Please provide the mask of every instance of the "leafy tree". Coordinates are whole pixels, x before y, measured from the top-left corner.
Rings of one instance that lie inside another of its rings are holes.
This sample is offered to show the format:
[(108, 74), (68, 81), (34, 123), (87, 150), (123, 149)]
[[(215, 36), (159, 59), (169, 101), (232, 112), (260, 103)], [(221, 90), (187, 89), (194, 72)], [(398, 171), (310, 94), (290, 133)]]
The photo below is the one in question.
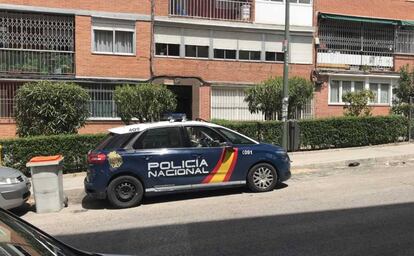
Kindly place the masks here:
[(165, 85), (145, 84), (138, 85), (128, 85), (118, 86), (115, 90), (114, 97), (117, 107), (117, 111), (123, 122), (130, 125), (132, 119), (137, 118), (141, 122), (159, 121), (163, 113), (174, 111), (177, 104), (175, 95)]
[[(267, 80), (258, 85), (247, 89), (245, 100), (248, 104), (250, 113), (256, 113), (263, 112), (266, 120), (272, 120), (276, 113), (280, 119), (282, 115), (283, 81), (282, 77), (275, 77)], [(289, 78), (289, 100), (288, 115), (289, 119), (294, 117), (295, 110), (301, 110), (306, 103), (313, 97), (313, 90), (314, 90), (312, 82), (303, 78), (298, 77)]]
[(15, 98), (16, 102), (16, 114), (17, 134), (20, 136), (49, 135), (64, 134), (70, 134), (77, 133), (78, 129), (84, 126), (86, 120), (89, 116), (89, 104), (90, 97), (87, 91), (78, 85), (71, 83), (44, 81), (38, 81), (25, 84), (18, 90)]
[(345, 112), (345, 116), (353, 116), (357, 117), (362, 115), (367, 116), (371, 116), (371, 113), (372, 109), (369, 105), (368, 107), (369, 101), (373, 101), (375, 99), (375, 95), (372, 91), (368, 90), (361, 90), (363, 91), (353, 92), (349, 92), (344, 95), (343, 95), (342, 99), (346, 104), (344, 107)]
[(409, 116), (410, 107), (409, 102), (410, 104), (410, 97), (414, 97), (414, 69), (410, 70), (409, 65), (401, 67), (400, 71), (399, 86), (393, 90), (396, 97), (393, 101), (393, 106), (391, 111), (395, 114), (401, 114), (405, 116)]

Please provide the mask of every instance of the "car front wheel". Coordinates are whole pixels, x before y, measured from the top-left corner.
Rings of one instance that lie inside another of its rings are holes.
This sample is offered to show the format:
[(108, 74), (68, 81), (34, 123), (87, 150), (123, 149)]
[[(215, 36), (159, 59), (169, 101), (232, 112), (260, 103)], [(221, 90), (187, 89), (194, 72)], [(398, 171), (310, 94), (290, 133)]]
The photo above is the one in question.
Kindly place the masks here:
[(278, 181), (278, 176), (276, 170), (272, 165), (265, 163), (259, 163), (251, 168), (248, 174), (247, 179), (247, 183), (250, 190), (254, 192), (265, 192), (273, 190), (276, 186)]
[(130, 176), (120, 176), (111, 181), (108, 187), (107, 192), (107, 196), (110, 203), (116, 208), (128, 208), (136, 206), (140, 203), (143, 197), (144, 190), (141, 182), (137, 178)]

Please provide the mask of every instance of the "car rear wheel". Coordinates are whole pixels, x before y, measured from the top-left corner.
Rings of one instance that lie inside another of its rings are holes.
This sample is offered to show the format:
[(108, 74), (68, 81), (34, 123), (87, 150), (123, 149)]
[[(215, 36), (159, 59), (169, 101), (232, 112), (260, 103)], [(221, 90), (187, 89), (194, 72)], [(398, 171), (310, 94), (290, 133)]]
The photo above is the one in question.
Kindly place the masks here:
[(130, 176), (120, 176), (111, 181), (108, 187), (107, 192), (107, 196), (109, 201), (114, 207), (119, 208), (128, 208), (136, 206), (140, 203), (143, 197), (144, 190), (141, 182), (137, 178)]
[(276, 170), (272, 165), (265, 163), (259, 163), (251, 168), (248, 174), (247, 179), (247, 183), (250, 190), (254, 192), (265, 192), (273, 190), (276, 186), (278, 181), (278, 176)]

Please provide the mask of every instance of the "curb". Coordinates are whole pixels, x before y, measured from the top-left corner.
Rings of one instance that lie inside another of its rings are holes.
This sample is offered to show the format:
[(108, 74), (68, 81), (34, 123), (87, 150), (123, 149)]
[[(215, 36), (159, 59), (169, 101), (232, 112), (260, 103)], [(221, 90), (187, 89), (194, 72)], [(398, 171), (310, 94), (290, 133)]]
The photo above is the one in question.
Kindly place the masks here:
[(328, 168), (334, 169), (349, 168), (350, 163), (358, 162), (360, 166), (364, 166), (362, 167), (381, 165), (391, 161), (414, 162), (414, 154), (405, 154), (407, 155), (390, 156), (392, 157), (365, 158), (348, 160), (331, 162), (327, 163), (315, 164), (306, 165), (292, 166), (291, 169), (292, 174), (311, 172), (320, 169), (330, 169)]

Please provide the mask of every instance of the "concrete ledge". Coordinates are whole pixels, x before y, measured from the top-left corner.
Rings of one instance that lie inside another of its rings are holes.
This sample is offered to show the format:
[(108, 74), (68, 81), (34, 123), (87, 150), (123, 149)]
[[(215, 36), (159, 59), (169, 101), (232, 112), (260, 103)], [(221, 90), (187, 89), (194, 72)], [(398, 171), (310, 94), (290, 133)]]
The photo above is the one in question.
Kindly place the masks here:
[(327, 162), (318, 164), (300, 165), (292, 166), (292, 174), (296, 174), (310, 172), (323, 169), (335, 169), (350, 168), (348, 164), (356, 162), (360, 163), (359, 167), (363, 167), (381, 165), (385, 165), (390, 162), (414, 162), (414, 154), (406, 154), (406, 155), (383, 157), (364, 158), (348, 160), (331, 162)]

